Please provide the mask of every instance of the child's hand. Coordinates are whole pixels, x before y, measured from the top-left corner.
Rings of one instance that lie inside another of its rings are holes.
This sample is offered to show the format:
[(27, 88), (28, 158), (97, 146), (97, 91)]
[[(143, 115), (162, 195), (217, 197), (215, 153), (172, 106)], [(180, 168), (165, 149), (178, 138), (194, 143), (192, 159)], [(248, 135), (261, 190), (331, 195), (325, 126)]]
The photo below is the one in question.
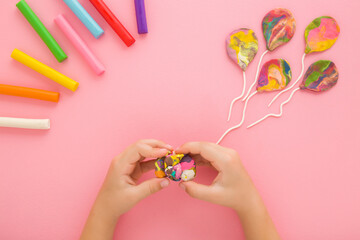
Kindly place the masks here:
[(184, 182), (180, 183), (180, 187), (184, 188), (187, 193), (192, 197), (232, 208), (239, 212), (244, 212), (255, 197), (257, 197), (257, 192), (251, 180), (241, 162), (238, 153), (234, 150), (222, 147), (213, 143), (201, 142), (191, 142), (185, 144), (175, 152), (178, 153), (190, 154), (196, 161), (198, 165), (206, 165), (214, 167), (219, 173), (210, 186), (203, 185), (193, 182)]
[(236, 151), (212, 143), (198, 142), (193, 142), (185, 144), (176, 151), (177, 153), (190, 154), (196, 161), (200, 165), (206, 165), (214, 167), (219, 173), (210, 186), (203, 185), (192, 182), (183, 182), (179, 184), (190, 196), (213, 203), (218, 204), (232, 208), (237, 212), (242, 223), (245, 235), (247, 240), (276, 240), (280, 239), (278, 234), (262, 200), (240, 160), (240, 158)]
[(142, 174), (150, 170), (154, 170), (154, 166), (155, 160), (145, 161), (145, 158), (157, 158), (165, 156), (168, 152), (173, 150), (171, 146), (157, 140), (140, 140), (126, 149), (113, 160), (101, 189), (97, 197), (83, 232), (81, 239), (112, 239), (113, 230), (120, 215), (128, 211), (137, 203), (141, 200), (169, 185), (169, 179), (164, 179), (154, 178), (137, 185), (137, 182)]

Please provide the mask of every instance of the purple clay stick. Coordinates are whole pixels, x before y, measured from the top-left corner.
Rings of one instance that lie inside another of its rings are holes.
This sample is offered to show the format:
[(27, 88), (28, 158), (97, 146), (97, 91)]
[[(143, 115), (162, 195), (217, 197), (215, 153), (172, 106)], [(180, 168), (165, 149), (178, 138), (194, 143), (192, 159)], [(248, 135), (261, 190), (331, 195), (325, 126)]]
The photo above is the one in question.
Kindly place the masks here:
[(138, 32), (139, 34), (143, 34), (148, 33), (148, 30), (146, 16), (144, 0), (134, 0), (135, 2), (135, 6), (137, 22)]

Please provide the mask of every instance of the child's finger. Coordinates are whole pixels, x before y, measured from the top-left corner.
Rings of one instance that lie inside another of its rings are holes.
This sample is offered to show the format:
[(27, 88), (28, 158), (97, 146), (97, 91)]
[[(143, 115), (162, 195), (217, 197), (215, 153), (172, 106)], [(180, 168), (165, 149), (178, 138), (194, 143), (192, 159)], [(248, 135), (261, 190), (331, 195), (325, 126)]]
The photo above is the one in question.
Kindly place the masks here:
[(211, 168), (215, 170), (216, 170), (212, 164), (207, 160), (205, 159), (200, 155), (192, 155), (191, 157), (194, 159), (197, 166), (206, 166)]
[(208, 186), (196, 183), (192, 181), (188, 181), (190, 182), (182, 182), (178, 185), (187, 192), (191, 197), (206, 201), (212, 202), (212, 201), (214, 197), (213, 188), (210, 186)]
[(170, 150), (168, 151), (173, 151), (173, 147), (171, 145), (167, 144), (164, 142), (159, 140), (153, 139), (143, 139), (145, 140), (140, 140), (140, 142), (147, 144), (154, 148), (164, 148)]
[(220, 172), (221, 168), (224, 164), (225, 159), (227, 154), (224, 150), (224, 148), (215, 144), (211, 143), (201, 142), (190, 142), (185, 144), (178, 149), (177, 148), (176, 153), (193, 154), (200, 154), (203, 158), (207, 160)]
[(152, 178), (154, 179), (147, 180), (135, 187), (138, 194), (139, 200), (141, 200), (149, 196), (150, 195), (155, 193), (168, 186), (170, 183), (168, 179)]
[(135, 162), (144, 160), (146, 158), (159, 158), (165, 156), (168, 152), (169, 150), (165, 148), (154, 148), (149, 145), (142, 142), (138, 142), (132, 146), (127, 149), (122, 155), (122, 157), (126, 162), (131, 163), (135, 163)]

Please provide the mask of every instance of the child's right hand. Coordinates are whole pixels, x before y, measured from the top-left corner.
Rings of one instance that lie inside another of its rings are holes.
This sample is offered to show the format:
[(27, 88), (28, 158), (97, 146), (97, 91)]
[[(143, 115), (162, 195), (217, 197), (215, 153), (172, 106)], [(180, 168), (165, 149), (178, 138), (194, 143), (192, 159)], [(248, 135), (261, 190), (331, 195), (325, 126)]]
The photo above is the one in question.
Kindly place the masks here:
[(238, 153), (234, 150), (222, 147), (213, 143), (199, 142), (192, 142), (185, 144), (176, 151), (177, 153), (190, 154), (196, 160), (199, 165), (206, 165), (214, 167), (219, 173), (210, 186), (200, 184), (193, 182), (184, 182), (180, 183), (180, 187), (184, 188), (187, 193), (192, 197), (232, 208), (237, 212), (242, 223), (245, 235), (247, 240), (276, 240), (280, 239), (278, 234), (262, 200), (240, 160)]
[(238, 153), (234, 150), (217, 145), (213, 143), (201, 142), (191, 142), (185, 144), (178, 149), (176, 153), (190, 154), (196, 161), (200, 165), (206, 165), (214, 167), (219, 173), (210, 186), (199, 184), (191, 181), (180, 183), (180, 187), (184, 188), (187, 193), (192, 197), (232, 208), (240, 213), (246, 211), (252, 202), (258, 200), (258, 194), (250, 178), (240, 160)]

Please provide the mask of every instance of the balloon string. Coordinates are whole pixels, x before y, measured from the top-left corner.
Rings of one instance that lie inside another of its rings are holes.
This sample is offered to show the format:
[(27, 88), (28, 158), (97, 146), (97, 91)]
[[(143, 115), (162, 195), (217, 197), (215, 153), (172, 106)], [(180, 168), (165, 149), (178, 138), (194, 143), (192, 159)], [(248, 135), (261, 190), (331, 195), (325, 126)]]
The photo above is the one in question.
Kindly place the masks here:
[(269, 108), (275, 100), (282, 94), (290, 90), (296, 85), (303, 75), (304, 71), (304, 61), (306, 54), (304, 54), (302, 58), (302, 69), (300, 74), (298, 78), (293, 84), (292, 86), (288, 88), (283, 90), (276, 95), (271, 101), (268, 105)]
[(230, 106), (228, 117), (227, 121), (229, 121), (231, 117), (232, 111), (232, 110), (234, 103), (240, 99), (241, 99), (245, 92), (246, 84), (246, 75), (244, 70), (243, 73), (243, 79), (244, 83), (243, 88), (241, 95), (236, 98), (233, 99)]
[(216, 144), (219, 144), (228, 133), (242, 126), (243, 123), (245, 119), (245, 115), (247, 107), (248, 102), (250, 99), (251, 98), (258, 92), (256, 91), (254, 92), (247, 98), (244, 106), (242, 119), (240, 123), (237, 125), (228, 129), (221, 137)]
[(297, 89), (294, 89), (289, 98), (280, 105), (280, 113), (278, 114), (269, 114), (265, 116), (259, 120), (248, 126), (247, 128), (250, 128), (258, 124), (263, 121), (269, 117), (281, 117), (283, 113), (283, 106), (289, 102), (292, 98), (296, 91), (297, 92), (301, 88), (295, 88)]
[(247, 94), (245, 96), (242, 100), (243, 101), (247, 100), (246, 99), (249, 95), (251, 91), (251, 90), (256, 84), (259, 74), (261, 63), (263, 58), (269, 51), (270, 50), (266, 50), (261, 56), (258, 64), (257, 71), (255, 76), (255, 80), (254, 81), (248, 90)]
[(240, 96), (240, 98), (244, 95), (246, 87), (246, 75), (244, 70), (243, 73), (243, 88), (242, 92)]

